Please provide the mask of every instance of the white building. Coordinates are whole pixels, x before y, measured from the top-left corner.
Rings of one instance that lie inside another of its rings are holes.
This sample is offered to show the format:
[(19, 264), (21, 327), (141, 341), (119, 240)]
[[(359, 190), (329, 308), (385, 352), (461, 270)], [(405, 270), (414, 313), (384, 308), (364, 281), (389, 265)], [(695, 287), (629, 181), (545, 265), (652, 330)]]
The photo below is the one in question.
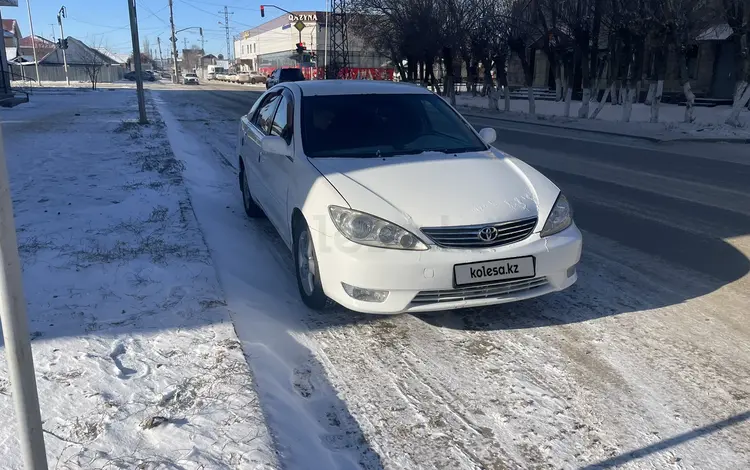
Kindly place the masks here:
[[(299, 67), (299, 57), (295, 51), (297, 43), (301, 42), (306, 49), (301, 66), (307, 68), (324, 67), (326, 58), (325, 48), (326, 29), (326, 13), (321, 11), (296, 11), (271, 20), (255, 28), (245, 31), (235, 40), (234, 49), (237, 67), (241, 71), (258, 71), (268, 73), (279, 67)], [(349, 30), (349, 65), (357, 73), (367, 69), (371, 78), (380, 78), (380, 71), (392, 73), (392, 65), (388, 64), (388, 59), (365, 47), (363, 40), (353, 35)], [(294, 26), (300, 18), (305, 26), (300, 33)], [(373, 77), (373, 69), (378, 77)]]

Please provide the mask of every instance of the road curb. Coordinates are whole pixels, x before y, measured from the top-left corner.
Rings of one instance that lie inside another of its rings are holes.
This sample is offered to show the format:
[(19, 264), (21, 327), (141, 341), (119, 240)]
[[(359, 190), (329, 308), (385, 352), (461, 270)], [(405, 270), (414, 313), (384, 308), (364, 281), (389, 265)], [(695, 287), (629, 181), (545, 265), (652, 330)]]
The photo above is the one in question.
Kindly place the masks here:
[(683, 142), (706, 143), (750, 143), (750, 138), (740, 137), (696, 137), (690, 136), (665, 138), (596, 129), (587, 129), (555, 123), (515, 119), (500, 115), (481, 112), (485, 108), (479, 108), (459, 106), (456, 108), (465, 116), (490, 119), (494, 120), (554, 128), (599, 134), (644, 140), (654, 143), (666, 143)]

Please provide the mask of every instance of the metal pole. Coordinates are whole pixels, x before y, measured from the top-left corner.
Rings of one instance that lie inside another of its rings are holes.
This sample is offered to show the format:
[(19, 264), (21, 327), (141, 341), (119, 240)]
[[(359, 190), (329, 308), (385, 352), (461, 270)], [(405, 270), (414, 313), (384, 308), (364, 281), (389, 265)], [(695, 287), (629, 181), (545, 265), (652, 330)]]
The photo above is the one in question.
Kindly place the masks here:
[(173, 59), (173, 66), (174, 71), (173, 76), (173, 83), (178, 84), (178, 68), (177, 61), (178, 57), (177, 50), (175, 32), (174, 18), (173, 13), (173, 1), (169, 0), (170, 18), (170, 22), (172, 34), (171, 38)]
[[(61, 36), (61, 43), (63, 43), (66, 38), (64, 34), (63, 23), (62, 19), (66, 16), (66, 9), (63, 5), (60, 10), (58, 14), (58, 21), (60, 26)], [(66, 80), (67, 86), (71, 86), (70, 85), (69, 75), (65, 49), (63, 47), (62, 52), (64, 63), (64, 68), (66, 76)]]
[(129, 13), (130, 17), (130, 25), (132, 41), (134, 63), (135, 67), (137, 94), (139, 109), (139, 124), (147, 124), (148, 122), (146, 114), (144, 93), (142, 75), (140, 47), (139, 43), (137, 19), (136, 6), (136, 0), (128, 0)]
[(3, 137), (0, 128), (0, 266), (0, 317), (4, 338), (8, 368), (16, 417), (18, 424), (18, 436), (24, 468), (28, 470), (47, 470), (47, 463), (35, 376), (20, 264), (5, 155)]
[(33, 54), (35, 65), (37, 84), (41, 86), (41, 83), (39, 71), (36, 45), (36, 38), (34, 34), (33, 24), (31, 11), (30, 4), (30, 0), (26, 0), (29, 19), (31, 36), (32, 42)]
[(325, 70), (325, 76), (328, 77), (327, 66), (328, 68), (328, 59), (329, 37), (329, 13), (330, 5), (329, 0), (326, 0), (326, 12), (325, 29), (326, 27), (325, 36), (324, 64)]

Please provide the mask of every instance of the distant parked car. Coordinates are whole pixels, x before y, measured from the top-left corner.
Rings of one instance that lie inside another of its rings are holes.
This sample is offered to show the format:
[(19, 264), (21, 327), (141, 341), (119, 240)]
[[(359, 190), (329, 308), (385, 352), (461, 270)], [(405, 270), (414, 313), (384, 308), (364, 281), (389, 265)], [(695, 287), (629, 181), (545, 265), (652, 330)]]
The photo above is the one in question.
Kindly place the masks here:
[(228, 81), (234, 83), (239, 83), (239, 78), (238, 74), (234, 73), (230, 73), (226, 75), (226, 81)]
[(161, 72), (160, 77), (166, 79), (171, 79), (171, 74), (167, 72)]
[(183, 80), (183, 84), (188, 85), (190, 84), (199, 85), (199, 80), (197, 74), (193, 73), (188, 73), (184, 76)]
[(250, 82), (251, 84), (262, 83), (266, 83), (268, 78), (264, 75), (258, 72), (251, 72), (249, 73), (250, 77)]
[(266, 88), (269, 89), (279, 83), (288, 82), (296, 82), (305, 80), (304, 76), (301, 70), (297, 68), (287, 68), (285, 69), (278, 69), (274, 70), (266, 82)]
[[(147, 71), (142, 71), (141, 76), (142, 80), (147, 81), (155, 81), (156, 78), (153, 72)], [(136, 71), (131, 71), (124, 74), (124, 78), (131, 81), (136, 81)]]

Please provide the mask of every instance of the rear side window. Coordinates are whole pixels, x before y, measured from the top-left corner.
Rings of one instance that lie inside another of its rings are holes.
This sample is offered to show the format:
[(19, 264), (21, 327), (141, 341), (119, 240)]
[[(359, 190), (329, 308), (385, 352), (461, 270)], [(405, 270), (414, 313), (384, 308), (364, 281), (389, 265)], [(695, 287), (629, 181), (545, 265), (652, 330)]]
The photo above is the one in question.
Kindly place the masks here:
[(281, 69), (280, 79), (287, 81), (304, 81), (304, 77), (300, 69)]

